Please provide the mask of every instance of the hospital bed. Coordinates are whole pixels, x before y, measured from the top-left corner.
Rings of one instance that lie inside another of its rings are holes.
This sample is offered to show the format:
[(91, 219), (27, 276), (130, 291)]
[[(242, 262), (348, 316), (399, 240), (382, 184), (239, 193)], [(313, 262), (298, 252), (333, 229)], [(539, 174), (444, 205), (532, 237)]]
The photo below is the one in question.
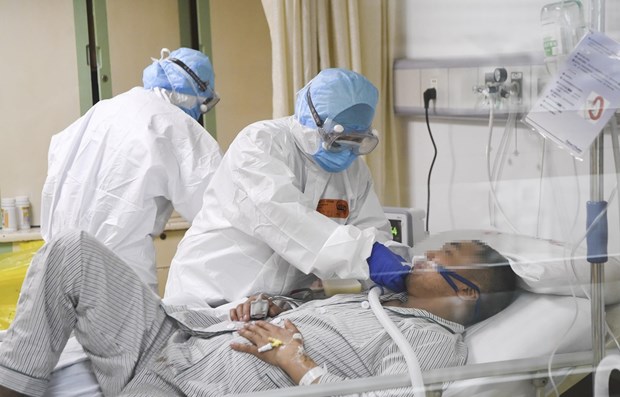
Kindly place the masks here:
[[(510, 258), (512, 267), (520, 277), (520, 294), (511, 305), (495, 316), (467, 328), (464, 335), (469, 351), (467, 366), (433, 370), (423, 373), (427, 395), (448, 397), (485, 396), (554, 396), (567, 390), (592, 372), (591, 328), (590, 303), (586, 297), (589, 286), (589, 265), (581, 251), (573, 258), (580, 286), (574, 282), (574, 297), (567, 276), (572, 278), (568, 256), (570, 249), (560, 242), (489, 230), (458, 230), (436, 234), (418, 243), (413, 247), (416, 254), (441, 247), (444, 242), (473, 239), (484, 241)], [(325, 396), (356, 393), (373, 390), (381, 390), (410, 385), (409, 375), (403, 374), (345, 381), (337, 385), (314, 385), (309, 387), (245, 394), (252, 397), (303, 396)], [(614, 338), (620, 335), (620, 260), (610, 255), (606, 270), (606, 319)], [(608, 342), (609, 353), (618, 351), (611, 336)]]
[[(414, 253), (421, 254), (427, 250), (439, 248), (444, 242), (474, 239), (484, 241), (511, 259), (511, 264), (520, 277), (520, 294), (510, 306), (491, 318), (467, 328), (464, 336), (469, 349), (467, 366), (429, 371), (423, 374), (428, 395), (452, 397), (469, 396), (532, 396), (555, 395), (554, 390), (561, 392), (569, 388), (592, 371), (590, 303), (586, 297), (589, 280), (589, 268), (583, 255), (574, 256), (579, 284), (571, 291), (567, 278), (571, 264), (566, 259), (570, 251), (560, 242), (488, 230), (457, 230), (436, 234), (414, 243)], [(68, 349), (75, 354), (64, 355), (57, 368), (46, 396), (101, 396), (96, 381), (88, 371), (89, 362), (76, 353), (76, 349)], [(310, 396), (343, 394), (408, 385), (408, 375), (388, 376), (347, 381), (336, 385), (316, 385), (249, 394), (255, 396)], [(606, 270), (606, 285), (607, 319), (610, 328), (616, 338), (620, 332), (620, 261), (611, 255)], [(616, 348), (611, 339), (608, 348)]]

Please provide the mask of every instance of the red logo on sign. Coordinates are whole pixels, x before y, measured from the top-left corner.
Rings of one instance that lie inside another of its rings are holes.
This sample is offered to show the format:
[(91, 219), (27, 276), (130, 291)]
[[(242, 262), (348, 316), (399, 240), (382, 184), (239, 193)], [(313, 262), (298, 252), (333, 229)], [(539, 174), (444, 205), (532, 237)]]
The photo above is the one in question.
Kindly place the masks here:
[(604, 99), (602, 96), (598, 95), (592, 100), (591, 105), (591, 109), (588, 110), (588, 114), (591, 120), (595, 121), (599, 119), (602, 115), (604, 110)]

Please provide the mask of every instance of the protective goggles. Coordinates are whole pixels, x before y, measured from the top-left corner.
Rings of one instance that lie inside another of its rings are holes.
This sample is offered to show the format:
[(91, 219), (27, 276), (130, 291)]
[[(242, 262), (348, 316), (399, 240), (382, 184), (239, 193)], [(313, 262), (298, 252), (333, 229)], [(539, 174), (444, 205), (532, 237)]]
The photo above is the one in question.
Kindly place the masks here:
[(334, 152), (339, 152), (347, 150), (351, 150), (355, 155), (364, 155), (369, 153), (375, 149), (379, 141), (376, 131), (371, 129), (364, 131), (346, 131), (344, 127), (330, 119), (323, 121), (318, 114), (313, 104), (310, 94), (310, 88), (306, 92), (306, 97), (309, 108), (320, 135), (323, 142), (323, 146), (327, 151)]
[(210, 85), (208, 81), (201, 80), (199, 76), (190, 68), (186, 64), (180, 60), (176, 58), (166, 58), (170, 61), (181, 67), (194, 81), (197, 85), (200, 91), (200, 93), (196, 96), (207, 97), (200, 106), (201, 113), (206, 113), (210, 110), (220, 101), (220, 97)]

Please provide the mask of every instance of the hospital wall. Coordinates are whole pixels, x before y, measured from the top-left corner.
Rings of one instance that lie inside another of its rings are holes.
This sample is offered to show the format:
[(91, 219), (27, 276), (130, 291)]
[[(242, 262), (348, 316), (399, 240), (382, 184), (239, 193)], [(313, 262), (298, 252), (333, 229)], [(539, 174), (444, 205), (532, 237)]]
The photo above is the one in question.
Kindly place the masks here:
[(61, 0), (52, 2), (27, 0), (23, 1), (0, 0), (0, 38), (3, 60), (0, 64), (0, 73), (3, 77), (2, 92), (0, 96), (0, 114), (2, 121), (0, 136), (0, 193), (1, 197), (14, 197), (18, 195), (28, 195), (31, 201), (34, 215), (33, 224), (38, 225), (41, 190), (47, 169), (47, 150), (51, 136), (64, 128), (80, 115), (78, 86), (77, 81), (75, 36), (72, 0)]
[[(33, 206), (34, 224), (39, 224), (40, 193), (46, 173), (49, 139), (79, 117), (73, 1), (0, 0), (0, 41), (6, 58), (0, 65), (3, 84), (0, 107), (3, 124), (0, 134), (0, 196), (29, 195)], [(539, 16), (540, 9), (549, 0), (521, 0), (497, 4), (497, 0), (439, 0), (427, 1), (407, 0), (403, 14), (405, 45), (401, 52), (408, 58), (445, 60), (542, 51)], [(503, 181), (497, 186), (498, 197), (511, 223), (523, 233), (564, 239), (575, 223), (576, 234), (583, 230), (585, 201), (589, 199), (589, 160), (573, 163), (566, 153), (549, 144), (543, 160), (541, 137), (521, 126), (503, 169)], [(254, 121), (271, 117), (271, 72), (269, 35), (260, 0), (210, 0), (211, 30), (216, 84), (222, 100), (216, 108), (217, 138), (224, 151), (242, 127)], [(431, 126), (439, 151), (431, 182), (430, 233), (457, 228), (487, 228), (493, 224), (508, 231), (511, 227), (496, 209), (494, 217), (489, 214), (489, 192), (486, 165), (487, 119), (431, 118)], [(180, 42), (175, 0), (108, 0), (108, 18), (114, 21), (109, 27), (114, 94), (140, 84), (142, 67), (164, 46), (175, 47)], [(407, 123), (410, 206), (420, 208), (426, 207), (426, 179), (432, 156), (432, 147), (423, 117), (400, 114)], [(620, 2), (607, 1), (607, 33), (620, 40)], [(610, 145), (606, 145), (605, 166), (605, 196), (609, 196), (615, 182)], [(612, 236), (618, 237), (617, 198), (610, 208)], [(495, 140), (504, 132), (503, 120), (495, 122)], [(587, 11), (590, 2), (584, 1)]]
[[(504, 161), (503, 176), (496, 189), (498, 197), (506, 218), (496, 209), (493, 216), (490, 207), (491, 198), (487, 168), (486, 146), (489, 134), (488, 118), (447, 118), (433, 117), (431, 112), (430, 126), (438, 148), (438, 156), (432, 173), (429, 228), (431, 233), (454, 229), (482, 229), (495, 227), (508, 231), (516, 231), (530, 235), (574, 241), (585, 232), (585, 202), (590, 199), (589, 155), (581, 161), (573, 161), (569, 154), (548, 141), (543, 154), (543, 140), (540, 135), (520, 125)], [(465, 58), (485, 58), (527, 53), (542, 57), (542, 42), (540, 24), (540, 10), (549, 0), (523, 0), (499, 3), (494, 0), (461, 1), (457, 0), (435, 0), (431, 1), (411, 1), (406, 3), (405, 53), (407, 58), (457, 62)], [(412, 207), (426, 208), (427, 176), (434, 152), (424, 116), (400, 115), (406, 120), (410, 169), (409, 186)], [(620, 2), (606, 1), (606, 34), (620, 41)], [(616, 183), (609, 133), (605, 133), (605, 200), (610, 196)], [(610, 252), (619, 252), (618, 198), (610, 203)], [(494, 156), (507, 121), (496, 119), (491, 149)], [(584, 0), (584, 10), (587, 19), (591, 4)]]
[[(73, 0), (42, 1), (38, 0), (0, 0), (0, 41), (4, 59), (0, 64), (3, 85), (0, 97), (0, 114), (2, 121), (0, 136), (0, 197), (28, 195), (32, 204), (33, 224), (40, 225), (40, 197), (47, 170), (47, 151), (51, 137), (65, 128), (80, 116), (80, 103), (76, 59), (87, 54), (76, 51), (76, 39)], [(271, 117), (271, 81), (271, 56), (268, 30), (260, 1), (244, 1), (210, 0), (212, 48), (211, 56), (216, 76), (216, 88), (222, 99), (216, 108), (216, 132), (219, 143), (224, 151), (240, 130), (250, 122)], [(143, 68), (151, 62), (150, 57), (159, 57), (161, 47), (177, 48), (180, 44), (178, 0), (106, 0), (110, 54), (112, 90), (113, 96), (141, 83)]]
[[(73, 0), (0, 0), (0, 47), (3, 51), (4, 60), (0, 64), (0, 75), (4, 78), (0, 98), (0, 197), (29, 196), (32, 205), (33, 225), (40, 225), (40, 197), (47, 170), (47, 153), (51, 137), (65, 128), (80, 116), (80, 99), (76, 58), (87, 55), (77, 51)], [(260, 0), (247, 1), (210, 0), (212, 53), (211, 58), (215, 70), (216, 88), (222, 99), (216, 108), (216, 136), (222, 150), (226, 150), (238, 132), (247, 125), (257, 120), (271, 118), (272, 109), (271, 67), (270, 39)], [(161, 47), (176, 48), (180, 45), (178, 0), (106, 0), (106, 7), (111, 71), (112, 95), (118, 94), (141, 84), (142, 71), (152, 57), (159, 57)], [(170, 262), (185, 231), (184, 227), (174, 227), (156, 238), (157, 270), (162, 294)], [(11, 246), (0, 239), (0, 249)]]

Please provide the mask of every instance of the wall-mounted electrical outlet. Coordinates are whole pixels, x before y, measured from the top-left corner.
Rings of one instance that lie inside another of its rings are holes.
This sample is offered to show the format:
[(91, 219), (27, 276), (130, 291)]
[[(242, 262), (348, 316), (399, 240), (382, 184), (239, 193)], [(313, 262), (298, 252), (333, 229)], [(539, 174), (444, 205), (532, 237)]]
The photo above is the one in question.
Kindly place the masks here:
[(437, 98), (432, 105), (437, 108), (443, 108), (448, 106), (447, 97), (448, 99), (448, 69), (433, 68), (431, 69), (421, 69), (420, 78), (421, 83), (420, 88), (421, 91), (419, 95), (421, 96), (426, 89), (431, 88), (436, 88), (436, 96)]
[(512, 90), (511, 95), (515, 95), (518, 99), (520, 102), (523, 96), (523, 72), (514, 71), (510, 73), (510, 81), (512, 88)]
[(395, 63), (395, 109), (397, 113), (417, 115), (424, 114), (423, 92), (429, 88), (436, 88), (437, 99), (433, 101), (432, 114), (447, 117), (488, 117), (491, 102), (496, 116), (502, 116), (515, 111), (522, 113), (527, 112), (529, 106), (541, 90), (541, 77), (544, 67), (538, 60), (525, 56), (517, 56), (504, 59), (425, 60), (401, 60)]

